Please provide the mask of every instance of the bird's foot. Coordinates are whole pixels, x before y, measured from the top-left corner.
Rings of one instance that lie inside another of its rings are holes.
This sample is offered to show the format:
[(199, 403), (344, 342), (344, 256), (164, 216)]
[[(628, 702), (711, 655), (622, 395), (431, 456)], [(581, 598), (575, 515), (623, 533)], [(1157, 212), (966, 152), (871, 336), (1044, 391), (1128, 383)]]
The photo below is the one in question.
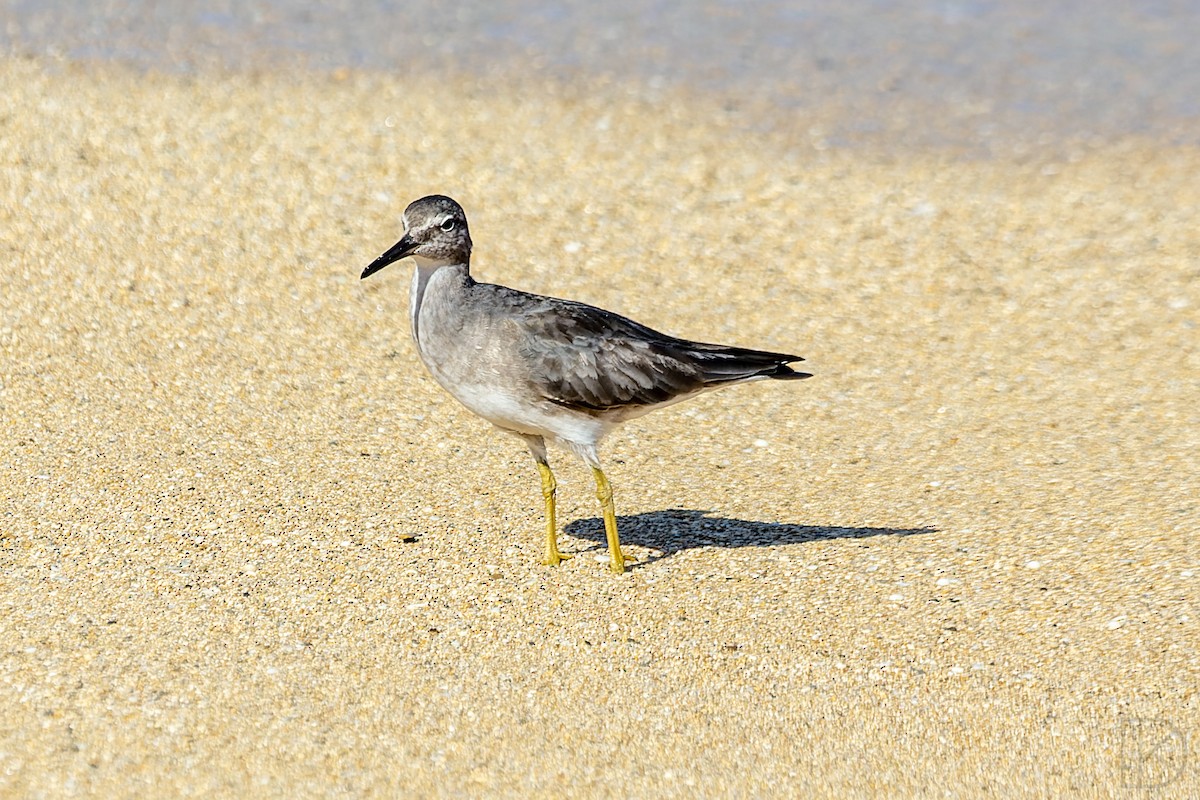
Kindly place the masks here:
[(638, 562), (638, 557), (627, 554), (619, 550), (614, 553), (610, 553), (610, 571), (622, 575), (625, 571), (625, 562)]
[(541, 563), (548, 566), (558, 566), (560, 563), (573, 557), (573, 554), (564, 554), (555, 550), (548, 553), (543, 559)]

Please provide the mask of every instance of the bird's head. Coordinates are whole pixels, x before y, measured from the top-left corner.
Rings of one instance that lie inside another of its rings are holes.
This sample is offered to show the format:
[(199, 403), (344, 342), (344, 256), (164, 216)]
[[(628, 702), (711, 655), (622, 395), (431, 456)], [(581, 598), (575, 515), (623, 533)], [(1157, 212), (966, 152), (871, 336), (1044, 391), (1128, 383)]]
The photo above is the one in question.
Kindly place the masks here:
[(449, 265), (468, 264), (472, 247), (465, 214), (461, 206), (451, 198), (440, 195), (430, 195), (415, 201), (408, 206), (403, 215), (405, 232), (401, 239), (369, 265), (362, 273), (361, 278), (366, 278), (388, 265), (411, 255), (421, 266), (435, 267)]

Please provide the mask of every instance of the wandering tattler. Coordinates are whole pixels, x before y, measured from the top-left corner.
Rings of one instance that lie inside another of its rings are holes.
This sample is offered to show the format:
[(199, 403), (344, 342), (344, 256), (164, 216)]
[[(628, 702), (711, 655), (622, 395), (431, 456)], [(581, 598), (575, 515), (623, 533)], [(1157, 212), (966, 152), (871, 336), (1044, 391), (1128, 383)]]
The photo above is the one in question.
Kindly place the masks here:
[(362, 279), (407, 256), (416, 262), (410, 297), (410, 320), (418, 354), (438, 383), (471, 411), (525, 441), (539, 468), (547, 516), (545, 564), (556, 565), (569, 556), (558, 551), (554, 477), (547, 458), (546, 438), (568, 448), (591, 467), (601, 504), (612, 572), (624, 572), (626, 559), (620, 548), (611, 487), (600, 466), (596, 445), (618, 424), (659, 408), (719, 387), (761, 379), (793, 380), (812, 377), (787, 365), (804, 360), (799, 356), (687, 341), (658, 332), (619, 315), (587, 304), (532, 294), (497, 285), (476, 282), (468, 272), (472, 245), (463, 208), (450, 197), (431, 195), (412, 202), (403, 213), (404, 236), (363, 271)]

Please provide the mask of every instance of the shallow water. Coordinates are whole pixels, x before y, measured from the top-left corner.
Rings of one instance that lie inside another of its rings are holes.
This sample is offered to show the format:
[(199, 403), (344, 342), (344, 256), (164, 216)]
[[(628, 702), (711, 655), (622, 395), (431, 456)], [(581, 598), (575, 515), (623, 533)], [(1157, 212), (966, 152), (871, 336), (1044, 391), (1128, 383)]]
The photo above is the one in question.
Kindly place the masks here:
[(819, 133), (832, 144), (897, 139), (920, 145), (992, 146), (996, 141), (1037, 141), (1142, 135), (1168, 142), (1200, 142), (1200, 49), (1191, 46), (1200, 32), (1200, 4), (1189, 2), (1037, 2), (1033, 0), (908, 0), (843, 3), (826, 0), (799, 2), (609, 2), (521, 0), (463, 2), (447, 8), (410, 0), (310, 4), (295, 1), (202, 3), (193, 1), (99, 3), (76, 0), (28, 0), (0, 4), (0, 47), (20, 53), (60, 54), (73, 59), (119, 60), (157, 68), (192, 70), (215, 65), (237, 69), (302, 65), (319, 68), (356, 67), (422, 73), (442, 68), (564, 79), (603, 74), (649, 87), (679, 87), (754, 101), (773, 110), (770, 126), (802, 124), (818, 109), (836, 109), (833, 125)]

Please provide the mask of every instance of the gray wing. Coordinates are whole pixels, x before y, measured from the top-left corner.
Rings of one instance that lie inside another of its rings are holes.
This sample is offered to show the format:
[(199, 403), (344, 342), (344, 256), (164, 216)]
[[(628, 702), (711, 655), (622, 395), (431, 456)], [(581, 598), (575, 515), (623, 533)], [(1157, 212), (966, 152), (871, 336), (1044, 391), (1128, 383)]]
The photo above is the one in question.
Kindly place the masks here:
[(520, 356), (527, 368), (531, 386), (550, 401), (566, 406), (597, 411), (626, 407), (657, 405), (717, 385), (767, 377), (785, 379), (810, 377), (785, 365), (803, 359), (797, 356), (693, 342), (666, 335), (619, 315), (587, 304), (509, 291), (519, 310), (511, 319), (520, 329)]

